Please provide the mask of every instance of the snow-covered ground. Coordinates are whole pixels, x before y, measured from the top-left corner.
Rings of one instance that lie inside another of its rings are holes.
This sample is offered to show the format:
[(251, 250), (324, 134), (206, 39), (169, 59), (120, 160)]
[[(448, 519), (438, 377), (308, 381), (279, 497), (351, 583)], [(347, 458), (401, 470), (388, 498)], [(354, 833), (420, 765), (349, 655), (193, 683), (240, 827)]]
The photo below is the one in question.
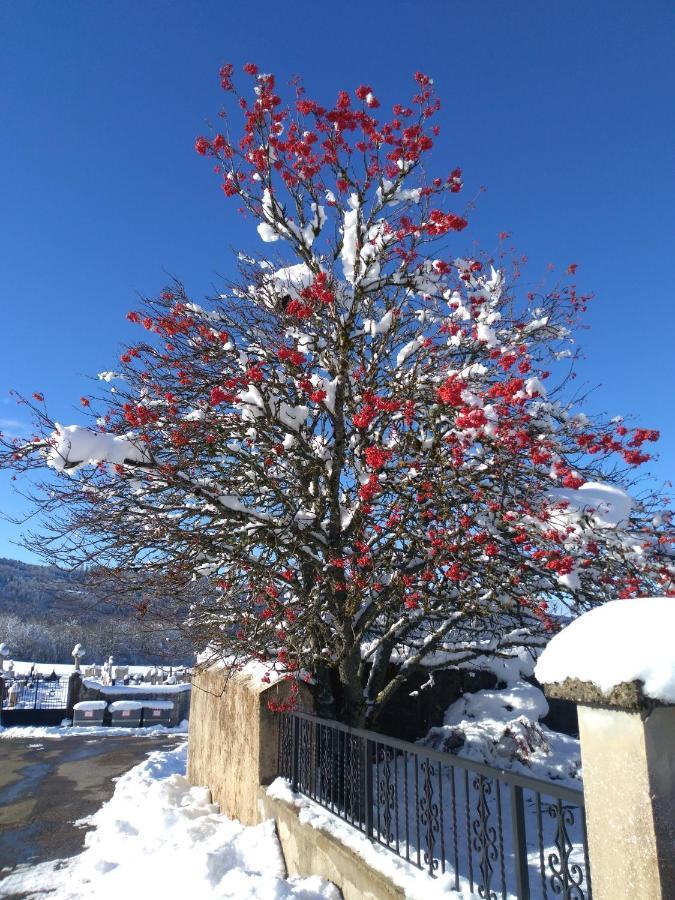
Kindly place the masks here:
[[(69, 675), (74, 671), (74, 667), (73, 663), (62, 664), (47, 662), (39, 662), (35, 663), (30, 661), (13, 660), (13, 670), (15, 674), (24, 675), (29, 674), (33, 665), (35, 665), (36, 671), (39, 675), (44, 676), (49, 675), (53, 672), (60, 676)], [(151, 669), (156, 668), (163, 673), (169, 675), (169, 666), (154, 666), (150, 664), (145, 665), (134, 665), (124, 666), (129, 672), (129, 674), (137, 675), (143, 675)], [(81, 668), (86, 669), (86, 663)], [(5, 664), (5, 671), (7, 668), (7, 664)]]
[(130, 737), (178, 734), (188, 734), (188, 721), (184, 720), (176, 727), (154, 726), (129, 728), (125, 727), (103, 726), (71, 726), (68, 718), (61, 726), (32, 726), (0, 727), (0, 740), (33, 738), (60, 739), (76, 736), (107, 737), (129, 736)]
[(156, 897), (165, 900), (184, 900), (188, 896), (204, 900), (321, 900), (339, 900), (339, 891), (319, 878), (286, 878), (283, 859), (272, 820), (250, 828), (219, 814), (206, 788), (190, 786), (185, 776), (187, 743), (171, 751), (157, 751), (118, 780), (113, 797), (86, 822), (95, 829), (86, 835), (84, 852), (70, 859), (20, 867), (0, 881), (0, 898), (24, 893), (32, 900), (48, 896), (52, 900), (145, 900)]

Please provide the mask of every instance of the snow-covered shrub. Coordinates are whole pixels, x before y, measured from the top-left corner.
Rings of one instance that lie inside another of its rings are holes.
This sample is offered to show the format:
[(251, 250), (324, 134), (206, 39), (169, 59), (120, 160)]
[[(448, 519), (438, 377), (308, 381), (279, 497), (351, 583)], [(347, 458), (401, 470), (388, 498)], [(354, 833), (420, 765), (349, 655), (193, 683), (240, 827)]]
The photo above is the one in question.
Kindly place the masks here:
[(525, 771), (537, 777), (567, 780), (580, 778), (580, 756), (578, 740), (551, 730), (538, 721), (548, 713), (548, 704), (540, 689), (524, 681), (519, 681), (504, 689), (484, 690), (465, 695), (449, 707), (442, 726), (431, 729), (422, 743), (444, 752), (450, 752), (481, 763), (501, 768)]

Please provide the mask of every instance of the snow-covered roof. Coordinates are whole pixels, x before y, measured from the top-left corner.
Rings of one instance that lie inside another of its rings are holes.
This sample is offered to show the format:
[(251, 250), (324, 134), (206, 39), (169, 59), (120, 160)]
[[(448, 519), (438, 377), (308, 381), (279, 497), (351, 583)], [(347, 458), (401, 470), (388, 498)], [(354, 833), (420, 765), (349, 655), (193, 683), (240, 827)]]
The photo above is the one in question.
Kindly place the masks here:
[(618, 600), (607, 603), (582, 615), (552, 639), (540, 657), (535, 668), (535, 675), (542, 684), (562, 683), (569, 678), (593, 684), (604, 694), (609, 694), (618, 685), (635, 681), (641, 682), (643, 695), (655, 700), (675, 705), (675, 597), (656, 597)]
[(159, 685), (153, 685), (149, 683), (145, 683), (138, 685), (104, 685), (97, 680), (90, 678), (86, 678), (82, 680), (86, 687), (95, 689), (100, 693), (105, 695), (124, 696), (134, 696), (152, 694), (173, 694), (191, 690), (191, 683), (185, 683), (170, 685), (165, 684)]
[(137, 711), (142, 709), (143, 705), (142, 702), (130, 700), (121, 700), (110, 703), (109, 709), (114, 712), (119, 711)]

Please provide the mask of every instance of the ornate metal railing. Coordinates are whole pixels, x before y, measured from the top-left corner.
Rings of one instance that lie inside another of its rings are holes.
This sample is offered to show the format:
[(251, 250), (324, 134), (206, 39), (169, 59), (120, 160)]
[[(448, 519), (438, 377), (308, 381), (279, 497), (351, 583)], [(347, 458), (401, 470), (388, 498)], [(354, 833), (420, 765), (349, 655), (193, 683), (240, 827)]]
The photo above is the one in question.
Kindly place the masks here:
[(315, 801), (381, 845), (434, 876), (445, 875), (455, 890), (468, 888), (486, 900), (527, 900), (557, 898), (564, 900), (592, 900), (584, 812), (583, 791), (494, 768), (453, 755), (298, 712), (281, 713), (279, 737), (279, 774), (288, 779), (294, 790)]

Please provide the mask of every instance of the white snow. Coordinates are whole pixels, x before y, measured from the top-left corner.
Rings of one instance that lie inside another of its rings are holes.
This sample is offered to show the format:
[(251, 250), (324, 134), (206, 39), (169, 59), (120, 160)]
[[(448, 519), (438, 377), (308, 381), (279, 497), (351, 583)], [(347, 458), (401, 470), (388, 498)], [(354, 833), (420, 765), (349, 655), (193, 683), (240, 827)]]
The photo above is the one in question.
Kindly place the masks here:
[(277, 778), (266, 790), (270, 797), (288, 803), (297, 809), (300, 822), (331, 835), (363, 859), (374, 869), (388, 877), (398, 886), (404, 890), (407, 900), (442, 900), (451, 897), (455, 900), (477, 900), (478, 895), (470, 893), (467, 887), (455, 893), (450, 886), (454, 884), (454, 872), (438, 873), (434, 879), (382, 846), (372, 842), (358, 830), (319, 805), (299, 794), (295, 794), (283, 778)]
[(422, 743), (494, 767), (515, 771), (545, 780), (563, 781), (572, 787), (580, 787), (580, 751), (578, 739), (551, 730), (538, 721), (548, 714), (548, 705), (542, 690), (524, 681), (518, 681), (503, 689), (484, 690), (465, 694), (447, 709), (442, 726), (432, 728)]
[(534, 673), (541, 683), (562, 683), (567, 678), (593, 683), (602, 693), (609, 693), (616, 686), (625, 682), (640, 681), (645, 696), (675, 705), (675, 597), (655, 597), (615, 600), (587, 612), (575, 620), (551, 640), (539, 659)]
[(62, 426), (57, 423), (50, 439), (51, 445), (47, 453), (47, 464), (56, 471), (73, 473), (83, 466), (89, 464), (94, 465), (101, 461), (113, 464), (123, 464), (125, 460), (135, 462), (148, 462), (149, 458), (146, 451), (135, 443), (133, 434), (121, 436), (102, 432), (95, 432), (79, 426)]
[(65, 719), (61, 726), (23, 726), (0, 728), (0, 740), (24, 739), (28, 738), (51, 739), (59, 740), (77, 736), (98, 737), (117, 737), (162, 736), (174, 734), (185, 736), (188, 732), (188, 720), (183, 720), (178, 726), (170, 727), (158, 725), (145, 727), (131, 728), (108, 726), (70, 726), (70, 719)]
[(337, 889), (318, 877), (286, 879), (283, 859), (272, 820), (250, 828), (219, 814), (206, 788), (190, 786), (185, 776), (187, 743), (175, 750), (154, 752), (148, 759), (122, 776), (117, 782), (113, 798), (85, 822), (94, 829), (86, 835), (84, 852), (70, 859), (19, 867), (2, 882), (2, 894), (49, 892), (51, 900), (113, 900), (154, 897), (164, 900), (185, 900), (188, 896), (204, 900), (317, 900), (340, 900)]
[(143, 705), (141, 702), (132, 700), (118, 700), (110, 703), (109, 707), (112, 712), (125, 711), (138, 711), (142, 709)]
[(341, 255), (345, 279), (352, 284), (354, 283), (358, 236), (359, 199), (357, 194), (352, 194), (349, 199), (350, 209), (344, 215), (343, 237)]
[(406, 360), (422, 346), (424, 342), (424, 338), (416, 338), (407, 343), (407, 344), (398, 351), (396, 359), (395, 366), (397, 368), (401, 367)]
[(75, 704), (73, 708), (76, 710), (96, 710), (105, 709), (107, 705), (107, 702), (103, 700), (91, 700), (87, 701), (81, 701)]
[(576, 523), (582, 515), (588, 515), (593, 525), (602, 528), (612, 528), (627, 524), (633, 505), (633, 500), (629, 494), (620, 487), (602, 482), (587, 482), (576, 490), (563, 488), (555, 489), (549, 492), (556, 501), (565, 504), (565, 509), (554, 513), (554, 517)]
[[(72, 663), (34, 662), (23, 660), (14, 660), (14, 673), (24, 675), (29, 673), (33, 665), (35, 665), (36, 673), (43, 675), (49, 674), (53, 671), (59, 675), (68, 675), (72, 673), (74, 668)], [(133, 665), (125, 666), (129, 671), (130, 674), (135, 674), (145, 675), (152, 666), (151, 664), (144, 664), (142, 665)], [(164, 677), (169, 675), (169, 666), (161, 667), (157, 667), (157, 673)], [(98, 687), (98, 682), (93, 682), (93, 686)], [(174, 666), (172, 670), (177, 669)]]
[(267, 221), (261, 223), (257, 226), (257, 230), (262, 240), (266, 242), (273, 242), (279, 240), (281, 236), (274, 229), (269, 223), (276, 220), (274, 202), (269, 189), (265, 188), (262, 198), (262, 211)]
[(311, 269), (305, 263), (301, 263), (276, 270), (268, 279), (278, 293), (287, 294), (294, 298), (299, 297), (301, 292), (312, 284), (315, 276)]
[(137, 685), (105, 685), (95, 679), (89, 678), (84, 678), (83, 682), (85, 686), (95, 689), (103, 694), (114, 695), (118, 696), (121, 695), (132, 697), (135, 695), (151, 693), (172, 694), (191, 690), (191, 685), (188, 683), (169, 685), (170, 684), (154, 685), (148, 683)]
[(499, 341), (498, 340), (495, 331), (487, 324), (483, 322), (479, 322), (476, 327), (477, 338), (479, 342), (484, 342), (488, 348), (492, 348), (498, 346)]
[(390, 330), (393, 320), (393, 310), (388, 310), (379, 320), (373, 319), (365, 319), (363, 324), (364, 332), (374, 337), (381, 334), (385, 334)]
[(376, 193), (376, 201), (378, 205), (396, 205), (397, 203), (409, 201), (418, 204), (421, 197), (421, 190), (417, 188), (413, 189), (396, 188), (395, 183), (383, 178), (381, 187), (379, 187)]
[(146, 709), (162, 709), (169, 710), (173, 709), (174, 705), (173, 701), (159, 700), (143, 700), (145, 701), (140, 701), (143, 708)]

